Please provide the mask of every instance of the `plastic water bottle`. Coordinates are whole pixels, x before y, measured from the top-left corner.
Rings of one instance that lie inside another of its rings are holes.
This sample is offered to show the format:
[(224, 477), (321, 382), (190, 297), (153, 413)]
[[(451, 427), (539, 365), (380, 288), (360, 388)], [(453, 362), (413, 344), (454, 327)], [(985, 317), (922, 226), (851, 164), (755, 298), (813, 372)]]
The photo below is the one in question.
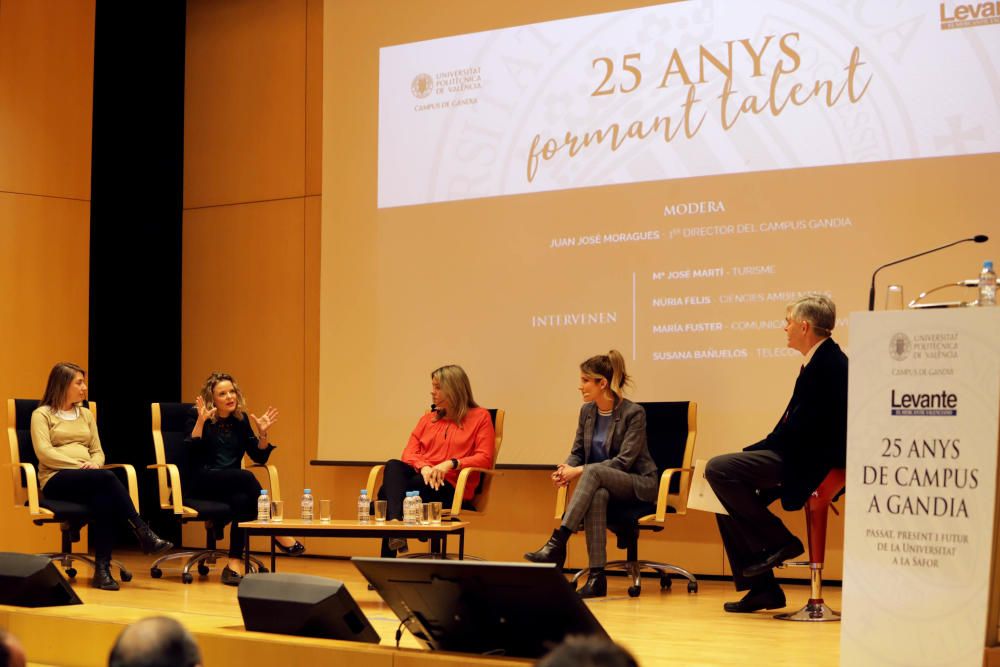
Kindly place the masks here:
[(412, 511), (414, 516), (414, 523), (418, 524), (421, 523), (422, 515), (422, 509), (423, 503), (418, 491), (413, 491), (414, 496), (413, 503), (413, 507)]
[(992, 261), (985, 261), (979, 277), (978, 292), (979, 290), (978, 303), (979, 306), (996, 306), (997, 276)]
[(406, 493), (403, 505), (403, 514), (404, 524), (414, 524), (416, 521), (416, 516), (414, 510), (414, 503), (416, 492), (411, 491)]
[(312, 521), (314, 514), (313, 515), (314, 501), (310, 489), (305, 488), (301, 500), (301, 519), (305, 521)]
[(370, 502), (368, 498), (366, 489), (361, 489), (358, 501), (358, 521), (362, 524), (368, 524), (371, 520), (371, 516), (370, 512), (371, 508)]
[(270, 503), (267, 489), (261, 489), (258, 501), (258, 511), (257, 520), (259, 521), (266, 522), (270, 520)]

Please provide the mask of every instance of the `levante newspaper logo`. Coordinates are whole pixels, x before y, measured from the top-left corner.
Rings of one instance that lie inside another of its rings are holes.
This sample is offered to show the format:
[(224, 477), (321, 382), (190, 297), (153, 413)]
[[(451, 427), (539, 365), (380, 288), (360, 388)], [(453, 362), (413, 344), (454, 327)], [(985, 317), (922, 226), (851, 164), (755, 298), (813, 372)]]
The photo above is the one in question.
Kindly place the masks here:
[(1000, 24), (1000, 1), (993, 2), (967, 3), (942, 2), (939, 9), (941, 30), (946, 30), (975, 27), (994, 24)]
[(958, 400), (957, 394), (944, 390), (934, 393), (910, 393), (891, 389), (891, 415), (896, 416), (957, 416)]

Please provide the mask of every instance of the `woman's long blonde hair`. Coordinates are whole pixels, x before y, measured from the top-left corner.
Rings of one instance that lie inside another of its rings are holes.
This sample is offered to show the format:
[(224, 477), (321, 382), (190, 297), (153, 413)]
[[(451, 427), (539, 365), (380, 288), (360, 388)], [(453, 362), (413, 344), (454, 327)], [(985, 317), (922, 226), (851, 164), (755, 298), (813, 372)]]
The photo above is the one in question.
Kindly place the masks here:
[(595, 380), (602, 378), (608, 381), (608, 388), (614, 396), (614, 405), (618, 405), (624, 397), (624, 388), (632, 386), (632, 378), (626, 372), (624, 358), (619, 351), (612, 349), (607, 354), (594, 356), (584, 361), (580, 366), (581, 372), (588, 377)]
[[(243, 419), (246, 412), (246, 404), (244, 396), (238, 384), (231, 374), (216, 371), (211, 373), (204, 383), (200, 391), (200, 395), (204, 401), (207, 408), (214, 408), (214, 389), (220, 382), (229, 381), (233, 385), (237, 398), (237, 402), (236, 407), (233, 413), (239, 420)], [(210, 419), (213, 423), (216, 419), (216, 414)]]
[(437, 419), (442, 419), (446, 416), (460, 426), (470, 408), (479, 407), (474, 399), (469, 378), (463, 369), (456, 365), (445, 365), (431, 372), (431, 379), (438, 382), (441, 391), (446, 397), (451, 407), (447, 412), (442, 408), (436, 409)]

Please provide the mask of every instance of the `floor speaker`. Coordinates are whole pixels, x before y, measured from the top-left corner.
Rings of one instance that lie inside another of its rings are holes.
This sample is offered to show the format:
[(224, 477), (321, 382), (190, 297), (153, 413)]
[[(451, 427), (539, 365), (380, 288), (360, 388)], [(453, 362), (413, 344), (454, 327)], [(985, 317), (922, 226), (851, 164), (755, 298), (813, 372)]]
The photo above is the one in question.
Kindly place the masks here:
[(379, 643), (380, 639), (342, 582), (324, 577), (298, 574), (260, 573), (245, 575), (238, 588), (238, 599), (246, 630), (281, 634)]
[(48, 557), (43, 556), (15, 553), (0, 553), (0, 604), (24, 607), (37, 607), (82, 604), (82, 600), (76, 594), (65, 577), (60, 572)]

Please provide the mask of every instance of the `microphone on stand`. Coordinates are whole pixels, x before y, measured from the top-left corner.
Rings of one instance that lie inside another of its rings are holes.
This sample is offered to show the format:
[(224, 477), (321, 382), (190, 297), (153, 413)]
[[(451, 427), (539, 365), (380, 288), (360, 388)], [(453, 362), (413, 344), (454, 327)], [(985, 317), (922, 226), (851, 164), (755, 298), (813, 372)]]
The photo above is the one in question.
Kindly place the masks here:
[(874, 311), (875, 293), (875, 279), (879, 271), (890, 266), (905, 262), (918, 257), (932, 253), (963, 243), (968, 242), (983, 243), (989, 240), (988, 236), (980, 234), (973, 237), (963, 239), (935, 248), (903, 258), (883, 265), (877, 268), (872, 274), (868, 306), (868, 311)]

